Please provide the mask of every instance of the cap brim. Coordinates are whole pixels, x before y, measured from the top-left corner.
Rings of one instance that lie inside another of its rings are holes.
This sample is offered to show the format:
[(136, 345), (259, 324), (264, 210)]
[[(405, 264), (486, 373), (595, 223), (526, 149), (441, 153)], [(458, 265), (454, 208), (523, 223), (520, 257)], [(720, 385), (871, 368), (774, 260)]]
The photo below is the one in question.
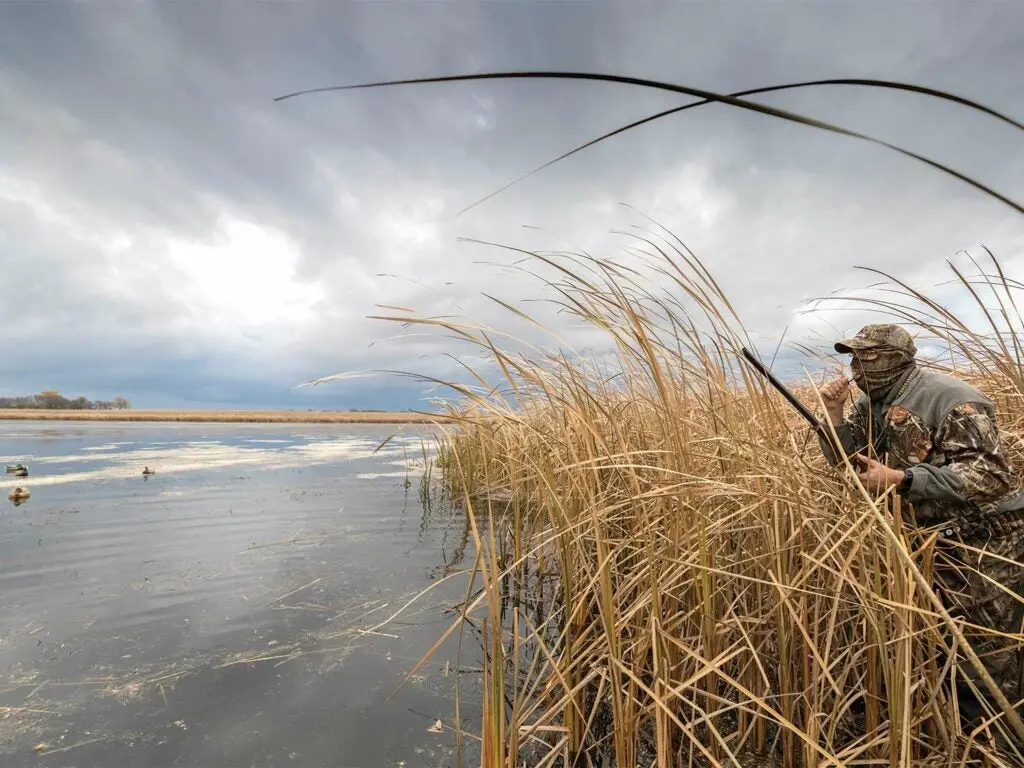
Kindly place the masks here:
[(852, 353), (856, 350), (860, 350), (872, 348), (878, 346), (876, 343), (862, 339), (853, 338), (836, 342), (833, 347), (839, 354), (848, 354)]

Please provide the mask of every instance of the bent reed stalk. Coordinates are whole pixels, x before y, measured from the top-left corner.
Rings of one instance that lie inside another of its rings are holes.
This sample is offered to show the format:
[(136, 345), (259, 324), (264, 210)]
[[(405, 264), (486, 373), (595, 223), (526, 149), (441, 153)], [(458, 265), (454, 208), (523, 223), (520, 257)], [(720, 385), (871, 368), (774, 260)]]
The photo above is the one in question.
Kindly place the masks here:
[[(612, 338), (617, 353), (612, 377), (558, 352), (533, 359), (497, 348), (495, 331), (435, 318), (389, 317), (383, 319), (442, 328), (482, 348), (504, 377), (505, 396), (471, 368), (479, 387), (450, 383), (469, 407), (451, 407), (456, 426), (442, 444), (439, 464), (446, 490), (463, 496), (477, 554), (464, 611), (436, 645), (465, 625), (479, 633), (484, 654), (482, 761), (484, 766), (543, 765), (883, 765), (1024, 765), (1024, 756), (1003, 754), (960, 728), (951, 683), (963, 664), (946, 645), (953, 639), (977, 671), (978, 659), (930, 587), (936, 538), (915, 533), (896, 497), (871, 498), (851, 473), (828, 469), (807, 426), (738, 360), (743, 326), (715, 281), (678, 239), (643, 239), (655, 273), (672, 281), (672, 292), (655, 293), (641, 286), (637, 270), (584, 257), (561, 260), (530, 254), (559, 272), (556, 304)], [(711, 102), (870, 142), (931, 166), (1024, 213), (1022, 204), (935, 160), (840, 126), (738, 97), (779, 90), (827, 85), (893, 88), (961, 104), (1022, 129), (1021, 123), (953, 94), (890, 81), (840, 80), (782, 84), (725, 95), (678, 84), (601, 73), (534, 71), (441, 76), (308, 89), (278, 97), (399, 85), (509, 79), (589, 80), (665, 91), (700, 99), (608, 132), (515, 180), (639, 125)], [(874, 304), (943, 339), (968, 376), (998, 402), (1011, 457), (1020, 467), (1021, 360), (1011, 283), (998, 267), (982, 281), (1010, 299), (991, 312), (970, 281), (955, 273), (993, 327), (1005, 320), (1009, 334), (982, 335), (913, 289), (904, 295), (924, 308), (883, 301)], [(1024, 722), (1007, 710), (990, 725), (1024, 738)], [(1010, 710), (989, 677), (981, 676), (1000, 707)], [(510, 304), (498, 302), (521, 319), (537, 323)], [(685, 296), (700, 324), (673, 294)]]
[[(389, 317), (381, 319), (440, 326), (482, 349), (501, 372), (507, 395), (491, 390), (451, 383), (464, 402), (450, 407), (456, 424), (443, 438), (438, 463), (445, 488), (464, 501), (477, 554), (470, 581), (481, 580), (446, 635), (469, 628), (479, 635), (484, 651), (482, 766), (555, 765), (676, 766), (1023, 765), (984, 732), (964, 733), (952, 683), (973, 660), (962, 643), (986, 629), (956, 625), (930, 592), (936, 536), (915, 531), (907, 511), (891, 493), (872, 499), (849, 471), (827, 467), (810, 427), (741, 361), (739, 349), (752, 346), (735, 311), (709, 272), (681, 241), (669, 235), (635, 236), (643, 246), (632, 253), (672, 289), (658, 292), (643, 283), (642, 269), (581, 256), (532, 255), (559, 275), (546, 283), (563, 309), (610, 336), (616, 351), (612, 375), (558, 352), (529, 357), (497, 347), (493, 331), (433, 318)], [(950, 365), (996, 400), (1009, 457), (1022, 470), (1023, 379), (1018, 361), (1022, 326), (1012, 294), (1021, 287), (1006, 278), (993, 257), (996, 272), (979, 280), (997, 297), (986, 332), (974, 331), (951, 311), (904, 284), (894, 299), (867, 304), (941, 340), (954, 357)], [(980, 309), (989, 307), (972, 280), (953, 270)], [(1013, 725), (996, 705), (991, 728), (1013, 736)], [(813, 409), (821, 406), (810, 383), (794, 390)], [(533, 322), (523, 311), (501, 303), (521, 319)]]

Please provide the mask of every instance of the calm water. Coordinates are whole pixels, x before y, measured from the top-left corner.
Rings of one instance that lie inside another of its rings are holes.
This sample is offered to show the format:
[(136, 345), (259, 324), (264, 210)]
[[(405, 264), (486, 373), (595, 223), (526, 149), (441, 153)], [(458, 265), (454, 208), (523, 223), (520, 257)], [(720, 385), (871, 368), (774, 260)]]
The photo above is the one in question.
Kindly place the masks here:
[[(463, 639), (463, 673), (457, 672), (454, 642), (449, 643), (389, 702), (387, 698), (452, 620), (444, 610), (465, 596), (465, 577), (449, 578), (373, 635), (357, 631), (375, 626), (445, 574), (471, 563), (464, 519), (445, 507), (425, 511), (418, 495), (425, 429), (406, 427), (374, 456), (372, 451), (397, 428), (389, 425), (253, 425), (0, 422), (0, 458), (29, 465), (29, 478), (0, 477), (0, 765), (17, 766), (217, 766), (454, 766), (452, 731), (454, 679), (463, 691), (463, 728), (475, 733), (479, 723), (468, 703), (480, 697), (471, 638)], [(33, 496), (17, 507), (6, 498), (14, 485), (26, 486)], [(446, 724), (441, 734), (429, 731), (438, 718)], [(156, 475), (140, 475), (147, 464)]]

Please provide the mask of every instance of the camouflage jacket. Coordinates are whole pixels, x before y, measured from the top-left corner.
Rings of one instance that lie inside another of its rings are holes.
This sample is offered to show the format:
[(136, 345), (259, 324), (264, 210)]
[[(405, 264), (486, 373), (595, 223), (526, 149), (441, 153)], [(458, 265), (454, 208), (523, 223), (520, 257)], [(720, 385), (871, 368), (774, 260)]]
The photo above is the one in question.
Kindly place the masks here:
[(971, 386), (953, 377), (914, 366), (893, 386), (891, 394), (882, 402), (870, 404), (866, 394), (858, 398), (852, 411), (835, 430), (848, 455), (863, 450), (870, 444), (874, 445), (874, 456), (895, 469), (909, 470), (913, 480), (901, 496), (912, 504), (917, 522), (921, 526), (943, 525), (970, 520), (1001, 518), (1004, 511), (1024, 508), (1021, 481), (1006, 459), (1001, 445), (993, 403)]

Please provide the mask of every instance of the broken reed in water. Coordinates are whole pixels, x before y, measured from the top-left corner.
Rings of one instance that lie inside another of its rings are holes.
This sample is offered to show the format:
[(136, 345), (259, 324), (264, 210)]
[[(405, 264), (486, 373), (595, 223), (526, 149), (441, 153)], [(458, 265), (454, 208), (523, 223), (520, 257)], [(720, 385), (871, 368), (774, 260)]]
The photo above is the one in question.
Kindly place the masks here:
[[(957, 665), (947, 650), (950, 634), (879, 522), (876, 503), (923, 578), (930, 582), (936, 541), (915, 536), (897, 499), (874, 501), (848, 476), (826, 467), (808, 425), (742, 364), (728, 301), (693, 255), (679, 241), (660, 244), (650, 258), (711, 327), (699, 330), (682, 304), (640, 289), (632, 273), (577, 257), (558, 283), (577, 317), (606, 331), (617, 346), (619, 377), (598, 374), (558, 356), (534, 361), (498, 350), (484, 333), (452, 324), (444, 326), (483, 348), (501, 367), (515, 404), (452, 384), (472, 405), (444, 439), (438, 460), (445, 485), (465, 502), (479, 558), (471, 576), (481, 585), (450, 632), (472, 629), (485, 648), (482, 737), (483, 766), (593, 765), (600, 754), (614, 766), (743, 765), (976, 765), (985, 749), (993, 766), (1021, 764), (960, 729), (949, 685)], [(1021, 467), (1024, 390), (1014, 360), (1020, 321), (1004, 314), (1014, 333), (1009, 343), (936, 318), (912, 290), (888, 307), (873, 306), (939, 337), (973, 366), (968, 378), (996, 399), (1012, 459)], [(820, 413), (812, 388), (799, 395)]]

